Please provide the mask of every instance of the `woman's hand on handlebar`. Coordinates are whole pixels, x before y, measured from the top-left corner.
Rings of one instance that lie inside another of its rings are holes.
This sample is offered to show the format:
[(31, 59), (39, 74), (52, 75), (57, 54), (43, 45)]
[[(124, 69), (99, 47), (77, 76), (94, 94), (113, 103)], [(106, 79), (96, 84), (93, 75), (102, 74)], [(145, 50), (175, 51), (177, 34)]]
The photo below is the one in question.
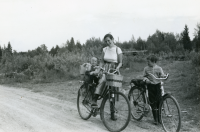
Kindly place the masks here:
[[(95, 69), (98, 69), (98, 72), (102, 71), (104, 75), (105, 74), (113, 74), (117, 73), (120, 74), (119, 69), (112, 69), (112, 68), (107, 71), (105, 70), (106, 69), (100, 66), (95, 66)], [(112, 71), (112, 72), (111, 73), (111, 71)]]

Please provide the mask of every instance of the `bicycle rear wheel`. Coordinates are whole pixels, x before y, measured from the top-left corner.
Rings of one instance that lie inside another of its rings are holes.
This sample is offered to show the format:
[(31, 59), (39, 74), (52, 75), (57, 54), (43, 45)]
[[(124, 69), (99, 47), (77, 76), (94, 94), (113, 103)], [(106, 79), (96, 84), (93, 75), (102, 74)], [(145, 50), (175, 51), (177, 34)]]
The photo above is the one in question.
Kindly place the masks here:
[(146, 104), (144, 92), (143, 94), (140, 87), (135, 86), (134, 87), (133, 86), (129, 92), (128, 97), (130, 103), (131, 109), (131, 114), (134, 119), (139, 121), (140, 120), (143, 118), (145, 108)]
[(114, 92), (114, 98), (112, 93), (111, 97), (110, 95), (107, 95), (103, 100), (101, 106), (100, 115), (103, 122), (105, 126), (108, 130), (113, 132), (120, 131), (124, 130), (128, 124), (130, 120), (130, 116), (131, 114), (130, 110), (130, 106), (129, 102), (127, 98), (123, 93), (119, 92)]
[(162, 125), (164, 130), (167, 132), (179, 132), (181, 125), (181, 117), (180, 108), (178, 103), (176, 99), (172, 96), (167, 94), (163, 97), (163, 101), (161, 102), (159, 110), (160, 110), (160, 114), (161, 122)]
[(79, 114), (82, 119), (86, 120), (90, 118), (92, 114), (91, 110), (92, 110), (91, 106), (91, 102), (90, 104), (92, 98), (91, 93), (90, 94), (89, 89), (87, 92), (86, 86), (83, 84), (80, 88), (78, 92), (77, 101), (77, 106)]

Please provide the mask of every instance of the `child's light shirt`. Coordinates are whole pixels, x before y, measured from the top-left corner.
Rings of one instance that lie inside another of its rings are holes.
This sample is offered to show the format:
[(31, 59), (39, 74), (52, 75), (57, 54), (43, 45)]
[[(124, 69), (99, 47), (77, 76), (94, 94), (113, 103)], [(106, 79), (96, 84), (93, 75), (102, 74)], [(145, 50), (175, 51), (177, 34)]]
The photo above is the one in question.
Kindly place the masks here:
[(156, 78), (159, 78), (165, 76), (165, 75), (161, 67), (157, 65), (152, 66), (154, 67), (146, 66), (144, 69), (144, 71), (143, 76), (149, 79), (152, 83), (152, 84), (156, 84), (161, 83), (161, 80), (157, 80), (149, 75), (149, 73), (153, 74)]

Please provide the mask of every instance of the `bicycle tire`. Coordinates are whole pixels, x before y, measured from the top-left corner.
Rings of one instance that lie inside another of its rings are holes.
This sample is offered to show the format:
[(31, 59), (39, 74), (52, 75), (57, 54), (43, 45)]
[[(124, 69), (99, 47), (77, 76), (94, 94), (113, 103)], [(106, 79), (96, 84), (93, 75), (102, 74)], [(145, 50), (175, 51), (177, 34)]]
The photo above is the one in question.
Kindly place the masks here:
[(145, 104), (146, 106), (146, 99), (145, 101), (146, 95), (145, 97), (144, 93), (141, 92), (141, 88), (136, 86), (133, 86), (130, 90), (128, 95), (129, 103), (130, 101), (131, 110), (131, 114), (133, 118), (134, 119), (138, 121), (139, 121), (143, 118), (144, 114)]
[(92, 114), (91, 110), (92, 110), (90, 102), (91, 102), (89, 95), (90, 97), (90, 95), (86, 93), (86, 88), (84, 84), (83, 84), (78, 91), (77, 102), (77, 106), (78, 112), (81, 118), (85, 120), (89, 119), (90, 118)]
[(179, 105), (177, 101), (172, 95), (167, 94), (163, 96), (163, 101), (161, 101), (159, 108), (161, 123), (163, 128), (165, 132), (179, 132), (181, 127), (181, 114)]
[[(108, 98), (110, 97), (109, 94), (103, 98), (100, 111), (100, 115), (104, 125), (109, 131), (116, 132), (124, 130), (126, 128), (130, 121), (131, 111), (129, 102), (127, 98), (123, 93), (115, 91), (114, 96), (116, 97), (112, 98)], [(113, 113), (114, 113), (113, 115), (118, 119), (116, 120), (111, 119), (112, 114), (111, 109), (111, 107), (115, 109)], [(118, 96), (118, 100), (117, 102), (117, 98)], [(109, 101), (112, 100), (111, 102)]]

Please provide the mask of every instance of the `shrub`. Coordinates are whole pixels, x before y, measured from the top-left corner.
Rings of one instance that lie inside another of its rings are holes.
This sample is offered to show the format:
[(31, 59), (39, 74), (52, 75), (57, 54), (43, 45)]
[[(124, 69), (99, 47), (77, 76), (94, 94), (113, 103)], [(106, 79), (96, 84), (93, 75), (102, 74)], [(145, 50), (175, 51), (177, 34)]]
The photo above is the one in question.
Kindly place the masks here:
[(196, 66), (200, 66), (200, 53), (192, 52), (190, 55), (191, 60), (194, 65)]

